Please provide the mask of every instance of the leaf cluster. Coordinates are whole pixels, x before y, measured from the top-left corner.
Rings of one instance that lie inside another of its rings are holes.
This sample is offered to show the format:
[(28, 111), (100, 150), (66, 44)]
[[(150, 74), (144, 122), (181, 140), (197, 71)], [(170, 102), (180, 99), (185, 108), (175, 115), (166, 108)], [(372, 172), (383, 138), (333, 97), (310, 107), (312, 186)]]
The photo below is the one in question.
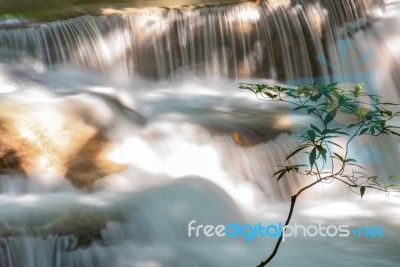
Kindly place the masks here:
[[(347, 88), (339, 87), (336, 82), (323, 86), (317, 84), (294, 87), (272, 86), (264, 84), (240, 84), (241, 89), (250, 90), (260, 99), (284, 102), (288, 104), (293, 112), (298, 112), (313, 118), (305, 133), (296, 136), (300, 142), (287, 154), (286, 161), (300, 154), (306, 154), (308, 158), (308, 164), (284, 165), (274, 173), (278, 181), (287, 174), (292, 173), (315, 176), (319, 182), (330, 182), (336, 179), (348, 185), (351, 189), (358, 188), (361, 197), (365, 194), (366, 188), (373, 188), (387, 192), (391, 189), (397, 188), (397, 185), (387, 185), (378, 180), (376, 176), (368, 176), (361, 165), (357, 164), (357, 160), (348, 157), (349, 147), (350, 142), (356, 137), (364, 135), (374, 136), (385, 135), (400, 135), (396, 130), (400, 127), (392, 125), (389, 122), (400, 115), (400, 112), (391, 111), (398, 104), (382, 101), (380, 96), (368, 93), (365, 89), (365, 83), (356, 84), (353, 88)], [(347, 141), (345, 145), (341, 145), (334, 140), (339, 137), (345, 137)], [(353, 168), (351, 175), (346, 174), (346, 169), (349, 165)], [(331, 165), (331, 171), (326, 170), (329, 161)], [(333, 152), (334, 146), (340, 153)], [(338, 117), (342, 118), (339, 124), (337, 121)]]

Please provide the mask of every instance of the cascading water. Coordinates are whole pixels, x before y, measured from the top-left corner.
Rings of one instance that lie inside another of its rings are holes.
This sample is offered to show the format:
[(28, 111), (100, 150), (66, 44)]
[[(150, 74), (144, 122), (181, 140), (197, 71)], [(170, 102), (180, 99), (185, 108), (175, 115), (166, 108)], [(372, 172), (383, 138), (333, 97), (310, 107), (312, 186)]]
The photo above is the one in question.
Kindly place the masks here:
[[(283, 0), (205, 7), (162, 8), (119, 11), (107, 16), (85, 16), (62, 21), (43, 23), (29, 27), (0, 30), (0, 123), (1, 127), (0, 234), (0, 266), (134, 266), (138, 267), (191, 266), (255, 266), (272, 243), (262, 239), (247, 243), (241, 238), (188, 238), (187, 223), (194, 219), (200, 224), (224, 224), (245, 222), (282, 220), (286, 207), (279, 203), (306, 182), (289, 176), (294, 182), (276, 182), (271, 176), (293, 143), (292, 128), (305, 126), (308, 119), (288, 113), (288, 107), (256, 100), (253, 95), (237, 90), (237, 80), (281, 82), (320, 76), (327, 82), (344, 74), (343, 82), (354, 67), (367, 67), (363, 56), (373, 50), (372, 68), (377, 77), (377, 88), (385, 88), (380, 94), (392, 99), (399, 99), (396, 87), (399, 59), (396, 49), (399, 40), (397, 12), (400, 8), (397, 2), (340, 0), (300, 1)], [(332, 239), (324, 252), (307, 251), (327, 244), (322, 238), (297, 240), (286, 246), (291, 257), (276, 260), (271, 266), (288, 266), (301, 261), (304, 266), (396, 266), (400, 256), (393, 249), (400, 241), (395, 237), (397, 222), (386, 220), (399, 212), (393, 198), (382, 203), (392, 210), (373, 221), (384, 225), (389, 236), (384, 244), (366, 246), (358, 250), (351, 249), (359, 240), (351, 238), (347, 240)], [(362, 224), (364, 219), (380, 214), (374, 197), (366, 204), (344, 203), (339, 207), (324, 205), (328, 214), (335, 214), (335, 219), (322, 217), (322, 212), (312, 204), (304, 204), (299, 215), (303, 221), (321, 220)], [(389, 154), (388, 162), (371, 168), (378, 173), (396, 173), (400, 155), (394, 140), (380, 139), (375, 142)], [(311, 199), (327, 195), (345, 200), (350, 198), (340, 186), (322, 186), (307, 195)], [(354, 253), (377, 256), (369, 261), (353, 257)], [(366, 158), (371, 157), (371, 150), (356, 151)], [(368, 80), (366, 71), (354, 78)], [(331, 253), (333, 248), (340, 252), (340, 260)], [(253, 214), (240, 212), (243, 208)]]
[(285, 80), (294, 78), (311, 76), (319, 73), (318, 67), (313, 65), (315, 53), (324, 49), (324, 44), (332, 43), (337, 37), (338, 28), (352, 22), (356, 29), (367, 27), (367, 23), (382, 12), (383, 6), (379, 1), (310, 1), (297, 1), (281, 0), (263, 2), (259, 5), (252, 3), (247, 3), (230, 6), (204, 7), (191, 7), (176, 9), (148, 9), (133, 11), (120, 15), (92, 17), (85, 16), (68, 20), (42, 24), (32, 28), (2, 31), (0, 37), (2, 50), (10, 54), (13, 59), (31, 57), (52, 66), (63, 64), (70, 64), (87, 67), (117, 80), (130, 80), (135, 73), (146, 77), (163, 79), (188, 72), (199, 72), (208, 76), (241, 78), (256, 77)]

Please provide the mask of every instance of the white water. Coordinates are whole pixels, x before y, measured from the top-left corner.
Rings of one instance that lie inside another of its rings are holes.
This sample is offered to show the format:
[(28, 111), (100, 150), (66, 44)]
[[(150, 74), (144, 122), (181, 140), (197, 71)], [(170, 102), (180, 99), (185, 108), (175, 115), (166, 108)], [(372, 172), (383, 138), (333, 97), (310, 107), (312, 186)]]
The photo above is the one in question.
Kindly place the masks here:
[[(156, 63), (147, 66), (157, 79), (169, 76), (173, 79), (157, 81), (139, 78), (139, 74), (149, 76), (145, 68), (130, 68), (133, 59), (126, 58), (126, 51), (119, 53), (122, 44), (131, 44), (132, 40), (121, 41), (122, 36), (133, 38), (132, 31), (143, 18), (134, 14), (122, 17), (131, 26), (108, 37), (111, 43), (93, 20), (102, 21), (99, 25), (115, 26), (120, 17), (84, 18), (67, 22), (54, 22), (56, 26), (74, 31), (78, 29), (88, 38), (82, 43), (55, 41), (59, 50), (28, 40), (42, 35), (54, 25), (43, 24), (40, 29), (23, 29), (1, 32), (0, 40), (14, 40), (21, 46), (0, 45), (9, 56), (0, 67), (1, 115), (10, 114), (25, 136), (35, 138), (44, 133), (51, 144), (63, 147), (69, 128), (81, 127), (83, 133), (88, 125), (100, 131), (115, 144), (107, 156), (111, 161), (127, 165), (127, 169), (96, 181), (91, 192), (76, 188), (51, 166), (53, 153), (40, 153), (43, 168), (34, 171), (25, 178), (14, 175), (1, 175), (0, 215), (0, 267), (39, 266), (133, 266), (138, 267), (191, 266), (198, 267), (255, 266), (271, 248), (273, 240), (258, 239), (248, 243), (239, 238), (187, 238), (187, 223), (192, 220), (207, 224), (252, 223), (262, 222), (277, 223), (283, 220), (288, 207), (285, 201), (304, 181), (293, 180), (290, 184), (270, 179), (273, 172), (293, 143), (293, 139), (285, 132), (306, 125), (307, 118), (288, 115), (286, 107), (256, 100), (253, 95), (237, 89), (237, 82), (226, 77), (251, 77), (259, 72), (251, 72), (251, 57), (243, 56), (245, 75), (223, 72), (230, 62), (217, 60), (223, 53), (207, 38), (199, 51), (187, 55), (205, 56), (206, 60), (192, 62), (184, 56), (190, 49), (181, 42), (183, 66), (191, 70), (175, 73), (177, 67), (169, 61), (168, 35), (162, 44), (154, 44)], [(363, 202), (347, 193), (347, 189), (336, 185), (324, 185), (306, 194), (295, 215), (297, 222), (380, 226), (385, 229), (385, 237), (379, 239), (355, 238), (298, 238), (284, 244), (272, 266), (398, 266), (399, 259), (398, 250), (400, 240), (397, 235), (399, 216), (398, 196), (367, 196)], [(349, 39), (348, 62), (355, 61), (368, 50), (373, 50), (375, 70), (382, 93), (390, 99), (397, 99), (397, 55), (398, 35), (395, 2), (383, 13), (377, 12), (373, 26), (357, 32)], [(282, 29), (279, 44), (284, 54), (283, 64), (273, 60), (268, 65), (280, 65), (261, 78), (296, 78), (313, 74), (310, 57), (296, 67), (295, 63), (306, 44), (291, 54), (284, 39), (289, 37)], [(394, 140), (377, 140), (373, 145), (384, 150), (387, 162), (370, 168), (379, 173), (396, 173), (400, 156)], [(253, 6), (249, 4), (233, 10), (209, 11), (207, 31), (213, 28), (222, 11), (227, 16), (251, 14)], [(295, 23), (284, 16), (284, 6), (264, 5), (262, 10), (282, 9), (280, 13), (272, 13), (274, 19)], [(341, 55), (332, 41), (326, 55), (336, 64)], [(202, 75), (194, 75), (191, 68), (201, 62), (206, 66)], [(240, 134), (245, 146), (241, 146), (232, 139), (233, 132)], [(75, 115), (67, 126), (60, 124), (71, 112)], [(366, 158), (371, 157), (371, 151), (361, 150), (356, 153)], [(334, 40), (335, 30), (343, 21), (329, 27)], [(321, 15), (326, 11), (317, 4), (314, 11)], [(281, 77), (273, 72), (280, 68), (284, 69)], [(314, 37), (313, 42), (321, 46), (320, 37)], [(233, 35), (234, 22), (227, 20)], [(136, 57), (141, 55), (140, 50), (130, 53)], [(191, 11), (182, 16), (197, 17)], [(321, 68), (320, 75), (332, 72)], [(211, 61), (213, 50), (218, 56)], [(316, 34), (313, 23), (310, 32)], [(214, 36), (209, 31), (204, 36)], [(77, 236), (83, 234), (79, 243)]]

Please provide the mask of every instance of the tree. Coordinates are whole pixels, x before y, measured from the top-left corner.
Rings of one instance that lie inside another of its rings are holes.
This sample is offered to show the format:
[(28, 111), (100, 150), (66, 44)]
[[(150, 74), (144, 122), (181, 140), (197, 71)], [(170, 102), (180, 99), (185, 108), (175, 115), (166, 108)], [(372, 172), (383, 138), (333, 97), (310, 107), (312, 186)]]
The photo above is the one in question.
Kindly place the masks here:
[[(303, 192), (320, 183), (330, 183), (334, 181), (338, 181), (346, 185), (350, 190), (363, 197), (367, 189), (379, 190), (387, 193), (400, 190), (398, 185), (389, 182), (400, 177), (396, 176), (387, 177), (385, 181), (377, 176), (371, 176), (366, 173), (367, 170), (354, 159), (349, 157), (349, 145), (357, 137), (363, 135), (375, 136), (386, 135), (395, 135), (400, 136), (396, 131), (399, 127), (387, 123), (400, 115), (400, 112), (394, 112), (390, 109), (398, 104), (383, 102), (378, 95), (367, 93), (364, 89), (365, 83), (359, 83), (353, 88), (339, 88), (335, 82), (324, 86), (315, 85), (305, 86), (299, 86), (294, 88), (278, 86), (271, 86), (264, 84), (240, 84), (240, 88), (249, 90), (255, 94), (258, 99), (278, 101), (289, 104), (293, 111), (310, 116), (312, 121), (305, 132), (296, 136), (298, 142), (292, 151), (288, 153), (285, 162), (301, 154), (306, 155), (308, 159), (307, 164), (288, 164), (281, 166), (274, 174), (278, 182), (291, 172), (301, 176), (315, 177), (314, 181), (305, 186), (292, 196), (289, 212), (284, 226), (288, 226), (291, 220), (297, 199)], [(266, 265), (274, 258), (277, 253), (282, 241), (282, 234), (277, 241), (272, 253), (256, 267), (261, 267)], [(338, 116), (346, 119), (347, 125), (343, 127), (335, 127), (335, 120)], [(338, 137), (347, 137), (344, 146), (334, 141)], [(339, 153), (334, 152), (334, 147)]]

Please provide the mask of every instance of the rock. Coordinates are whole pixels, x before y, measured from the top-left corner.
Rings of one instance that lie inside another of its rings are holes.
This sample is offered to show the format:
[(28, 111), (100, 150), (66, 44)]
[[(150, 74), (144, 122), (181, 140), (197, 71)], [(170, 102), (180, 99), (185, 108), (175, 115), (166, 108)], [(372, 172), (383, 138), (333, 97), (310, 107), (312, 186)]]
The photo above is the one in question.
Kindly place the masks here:
[[(72, 236), (77, 238), (76, 242), (71, 242), (68, 247), (67, 251), (72, 251), (77, 249), (89, 247), (91, 245), (95, 242), (103, 243), (103, 239), (101, 234), (101, 230), (107, 228), (107, 222), (113, 221), (122, 222), (123, 218), (120, 214), (106, 215), (100, 210), (96, 208), (76, 208), (63, 212), (50, 223), (33, 226), (29, 226), (22, 228), (12, 226), (0, 221), (0, 236), (6, 240), (10, 237), (21, 236), (26, 235), (46, 237), (50, 235), (59, 236)], [(0, 247), (1, 245), (1, 238), (0, 240)]]
[(81, 116), (72, 112), (66, 111), (59, 107), (45, 106), (38, 108), (14, 104), (1, 103), (0, 112), (0, 174), (17, 174), (27, 177), (29, 173), (48, 173), (60, 176), (65, 176), (71, 183), (80, 188), (84, 187), (90, 188), (94, 181), (112, 173), (121, 171), (125, 167), (107, 159), (107, 153), (112, 147), (112, 141), (105, 136), (100, 130), (84, 121)]
[(82, 187), (91, 188), (95, 181), (108, 175), (117, 172), (122, 171), (125, 167), (107, 159), (107, 152), (111, 147), (111, 142), (101, 133), (99, 132), (91, 138), (75, 153), (71, 155), (65, 166), (67, 170), (65, 176), (69, 180), (77, 187)]

